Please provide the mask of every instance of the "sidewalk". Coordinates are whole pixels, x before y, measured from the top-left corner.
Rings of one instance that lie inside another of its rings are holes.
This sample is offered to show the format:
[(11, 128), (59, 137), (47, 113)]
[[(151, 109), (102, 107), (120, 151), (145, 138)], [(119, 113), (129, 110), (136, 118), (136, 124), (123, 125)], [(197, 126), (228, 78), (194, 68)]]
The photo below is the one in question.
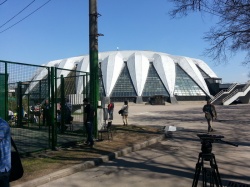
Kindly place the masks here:
[[(180, 129), (185, 129), (172, 133), (175, 140), (175, 142), (169, 142), (174, 144), (178, 143), (180, 147), (185, 142), (187, 147), (181, 148), (182, 152), (181, 155), (184, 156), (192, 155), (193, 160), (197, 160), (197, 154), (200, 150), (199, 138), (195, 135), (198, 133), (205, 133), (207, 129), (207, 125), (201, 110), (204, 102), (196, 102), (191, 104), (187, 102), (184, 102), (178, 105), (153, 106), (149, 105), (135, 105), (133, 104), (129, 105), (129, 124), (137, 125), (164, 126), (175, 126)], [(249, 157), (250, 146), (249, 139), (250, 125), (249, 121), (250, 117), (249, 111), (250, 105), (233, 105), (229, 106), (216, 106), (219, 120), (214, 123), (214, 129), (216, 130), (213, 134), (226, 136), (224, 140), (234, 142), (239, 144), (238, 149), (229, 145), (217, 145), (213, 147), (213, 151), (216, 152), (216, 158), (222, 167), (220, 168), (222, 173), (229, 176), (236, 176), (235, 180), (245, 182), (250, 180), (249, 176), (250, 170), (250, 155)], [(86, 162), (84, 163), (55, 173), (15, 187), (20, 187), (37, 186), (42, 184), (71, 174), (95, 166), (96, 162)], [(133, 151), (138, 150), (162, 140), (162, 135), (139, 145), (137, 145), (132, 148), (127, 148), (108, 156), (99, 159), (100, 162), (105, 162), (116, 157), (125, 155)], [(121, 118), (118, 114), (118, 111), (122, 105), (122, 103), (115, 103), (114, 119), (113, 124), (122, 124)], [(187, 164), (195, 165), (192, 159), (192, 162)], [(197, 150), (195, 154), (192, 151)]]

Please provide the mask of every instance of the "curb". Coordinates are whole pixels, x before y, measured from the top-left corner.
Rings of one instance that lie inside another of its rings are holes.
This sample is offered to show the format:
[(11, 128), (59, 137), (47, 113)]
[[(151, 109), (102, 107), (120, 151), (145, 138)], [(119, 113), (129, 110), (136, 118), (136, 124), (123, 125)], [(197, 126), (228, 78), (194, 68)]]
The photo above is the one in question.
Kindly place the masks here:
[(104, 156), (97, 158), (92, 161), (87, 161), (80, 164), (75, 165), (65, 169), (58, 171), (42, 177), (17, 185), (12, 186), (14, 187), (35, 187), (48, 183), (57, 179), (62, 178), (81, 171), (101, 165), (101, 164), (109, 161), (119, 157), (124, 156), (129, 153), (136, 151), (137, 151), (151, 145), (160, 141), (164, 139), (165, 135), (165, 134), (156, 137), (142, 143), (133, 145), (132, 147), (127, 147), (119, 151), (114, 152)]

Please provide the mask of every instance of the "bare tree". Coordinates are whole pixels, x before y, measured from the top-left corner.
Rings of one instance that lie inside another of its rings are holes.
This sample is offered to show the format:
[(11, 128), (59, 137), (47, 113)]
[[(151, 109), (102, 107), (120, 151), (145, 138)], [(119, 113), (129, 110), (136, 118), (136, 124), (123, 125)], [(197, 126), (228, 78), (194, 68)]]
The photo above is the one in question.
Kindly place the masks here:
[(209, 42), (211, 47), (205, 50), (205, 54), (209, 56), (214, 60), (215, 60), (219, 63), (226, 63), (227, 61), (228, 54), (233, 55), (237, 52), (242, 51), (246, 52), (245, 60), (244, 58), (241, 63), (250, 65), (250, 0), (169, 0), (176, 5), (174, 9), (169, 13), (173, 18), (185, 16), (192, 12), (206, 12), (219, 17), (219, 21), (214, 27), (210, 28), (209, 32), (205, 33), (204, 39)]

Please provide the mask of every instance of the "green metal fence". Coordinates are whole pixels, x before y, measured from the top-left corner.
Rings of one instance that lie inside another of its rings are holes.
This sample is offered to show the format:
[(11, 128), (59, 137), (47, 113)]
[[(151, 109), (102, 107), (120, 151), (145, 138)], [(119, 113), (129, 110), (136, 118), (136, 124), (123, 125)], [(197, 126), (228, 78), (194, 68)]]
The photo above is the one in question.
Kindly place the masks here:
[[(68, 142), (77, 141), (84, 139), (83, 116), (82, 102), (84, 97), (88, 96), (89, 93), (87, 84), (89, 80), (89, 75), (84, 72), (73, 70), (69, 70), (52, 67), (41, 66), (7, 61), (0, 61), (0, 117), (6, 120), (10, 124), (12, 136), (16, 143), (20, 152), (24, 154), (38, 151), (44, 149), (55, 149), (55, 147)], [(65, 123), (65, 102), (68, 99), (72, 105), (72, 113), (73, 121), (69, 123)], [(46, 123), (45, 111), (42, 109), (47, 99), (48, 101), (49, 120)], [(61, 113), (61, 121), (57, 120), (58, 109)], [(63, 131), (59, 128), (62, 124), (66, 126)]]
[(5, 85), (6, 79), (8, 75), (3, 74), (5, 73), (0, 73), (0, 106), (1, 104), (0, 111), (0, 117), (1, 115), (4, 119), (5, 118), (7, 114), (5, 109), (6, 103), (6, 89)]

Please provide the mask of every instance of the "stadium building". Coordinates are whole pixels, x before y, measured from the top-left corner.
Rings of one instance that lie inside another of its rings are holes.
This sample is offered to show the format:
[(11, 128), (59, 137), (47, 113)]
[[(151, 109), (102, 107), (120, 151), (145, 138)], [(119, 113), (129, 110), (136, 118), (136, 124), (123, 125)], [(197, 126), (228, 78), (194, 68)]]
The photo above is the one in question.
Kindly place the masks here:
[[(205, 100), (207, 98), (211, 98), (214, 93), (218, 92), (217, 87), (221, 80), (203, 60), (180, 56), (176, 56), (160, 52), (146, 51), (130, 51), (118, 51), (100, 52), (99, 55), (100, 79), (100, 91), (101, 97), (107, 101), (110, 100), (114, 102), (126, 100), (138, 103), (143, 102), (160, 102), (153, 99), (160, 99), (167, 102), (174, 103), (178, 101)], [(53, 66), (68, 69), (75, 69), (79, 71), (89, 72), (89, 55), (75, 57), (59, 60), (49, 62), (46, 66)], [(82, 91), (81, 84), (76, 83), (79, 87), (76, 94), (81, 94)]]

